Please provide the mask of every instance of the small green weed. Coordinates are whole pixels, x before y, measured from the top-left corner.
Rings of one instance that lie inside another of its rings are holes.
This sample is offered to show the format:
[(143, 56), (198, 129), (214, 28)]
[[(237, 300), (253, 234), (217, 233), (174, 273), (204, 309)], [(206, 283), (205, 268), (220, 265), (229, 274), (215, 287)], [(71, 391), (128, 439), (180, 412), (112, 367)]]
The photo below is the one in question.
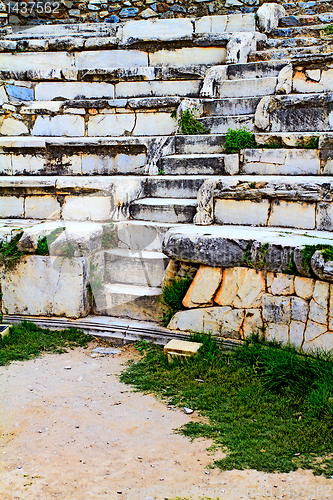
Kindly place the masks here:
[(6, 242), (0, 242), (0, 265), (4, 265), (6, 268), (10, 269), (14, 268), (19, 261), (21, 257), (25, 254), (24, 252), (19, 250), (18, 245), (17, 247), (19, 241), (23, 234), (22, 230), (12, 237), (10, 241)]
[(319, 139), (319, 137), (317, 136), (313, 136), (308, 138), (303, 138), (303, 140), (297, 142), (296, 146), (299, 148), (308, 149), (318, 149)]
[(162, 293), (160, 298), (160, 302), (162, 305), (162, 322), (164, 326), (167, 326), (171, 319), (174, 314), (178, 311), (183, 309), (182, 302), (192, 281), (192, 277), (186, 276), (188, 277), (178, 277), (166, 284), (162, 288)]
[(256, 147), (255, 137), (253, 133), (247, 131), (245, 127), (244, 128), (238, 129), (232, 130), (234, 129), (229, 128), (226, 135), (224, 146), (225, 149), (228, 154), (236, 153), (243, 149), (251, 149)]
[(8, 335), (0, 339), (0, 367), (16, 360), (20, 361), (30, 359), (39, 355), (45, 352), (61, 353), (66, 352), (68, 348), (72, 349), (79, 346), (85, 346), (93, 338), (74, 328), (58, 331), (43, 329), (31, 322), (23, 321), (21, 324), (12, 326)]
[(164, 172), (163, 168), (158, 168), (158, 175), (165, 175), (165, 170)]
[(275, 141), (271, 139), (265, 144), (261, 146), (264, 149), (277, 149), (284, 148), (287, 147), (283, 145), (282, 142)]
[(318, 278), (313, 272), (311, 266), (311, 261), (312, 257), (317, 250), (322, 250), (322, 254), (325, 261), (333, 260), (333, 246), (324, 244), (318, 244), (316, 245), (304, 245), (304, 248), (302, 252), (302, 263), (305, 269), (315, 278)]
[(65, 229), (65, 227), (59, 227), (52, 231), (48, 236), (40, 237), (39, 236), (37, 244), (36, 253), (38, 255), (49, 255), (49, 248), (50, 246), (58, 237)]
[(211, 438), (228, 453), (225, 458), (213, 464), (223, 470), (242, 469), (254, 469), (267, 472), (290, 472), (300, 468), (313, 470), (314, 474), (322, 474), (329, 478), (333, 475), (333, 461), (330, 457), (333, 445), (333, 357), (327, 354), (302, 355), (292, 348), (261, 341), (259, 334), (231, 350), (221, 349), (212, 337), (195, 334), (191, 340), (202, 342), (203, 346), (195, 358), (175, 359), (170, 364), (161, 347), (151, 344), (149, 349), (145, 348), (142, 358), (121, 374), (121, 381), (131, 385), (143, 392), (153, 392), (175, 406), (193, 408), (208, 419), (205, 423), (191, 422), (178, 431), (192, 439), (200, 437)]
[(328, 34), (333, 34), (333, 25), (328, 25), (330, 26), (326, 26), (324, 29), (325, 33)]
[[(185, 135), (207, 134), (211, 131), (207, 129), (193, 116), (193, 114), (190, 110), (186, 110), (181, 112), (178, 121), (179, 133)], [(173, 118), (175, 116), (172, 114)]]
[(103, 250), (104, 249), (108, 249), (112, 248), (116, 246), (115, 226), (113, 222), (112, 222), (107, 225), (103, 226), (102, 243)]

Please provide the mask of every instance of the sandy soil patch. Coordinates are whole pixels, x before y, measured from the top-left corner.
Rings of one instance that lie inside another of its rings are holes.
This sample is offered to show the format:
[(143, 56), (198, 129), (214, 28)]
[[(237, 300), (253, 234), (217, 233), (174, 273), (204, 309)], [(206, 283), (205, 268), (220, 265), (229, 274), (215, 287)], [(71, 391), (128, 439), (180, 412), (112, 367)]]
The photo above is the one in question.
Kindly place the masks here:
[(251, 470), (221, 472), (207, 468), (219, 454), (207, 451), (213, 442), (198, 439), (193, 443), (173, 430), (199, 416), (186, 415), (179, 409), (168, 409), (166, 405), (152, 396), (133, 392), (129, 387), (119, 382), (118, 377), (126, 361), (134, 355), (133, 348), (123, 348), (120, 356), (91, 357), (94, 342), (87, 350), (79, 348), (62, 355), (46, 355), (37, 359), (0, 368), (1, 412), (0, 464), (1, 468), (0, 500), (37, 500), (59, 499), (63, 500), (132, 499), (145, 499), (204, 498), (235, 500), (249, 498), (259, 500), (273, 498), (316, 500), (333, 499), (333, 480), (314, 476), (308, 471), (299, 471), (286, 474), (267, 474)]

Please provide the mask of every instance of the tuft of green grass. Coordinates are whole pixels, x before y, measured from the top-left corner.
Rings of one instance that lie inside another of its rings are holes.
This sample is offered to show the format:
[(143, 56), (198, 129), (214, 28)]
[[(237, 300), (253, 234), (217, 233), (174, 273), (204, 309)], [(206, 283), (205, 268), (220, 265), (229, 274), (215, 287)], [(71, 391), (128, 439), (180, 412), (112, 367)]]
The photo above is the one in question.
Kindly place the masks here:
[(13, 361), (21, 361), (30, 359), (36, 357), (45, 352), (56, 353), (62, 353), (67, 352), (67, 349), (72, 349), (76, 347), (85, 347), (92, 339), (92, 337), (74, 328), (59, 331), (55, 330), (43, 329), (31, 322), (23, 321), (18, 325), (12, 325), (9, 335), (2, 338), (0, 336), (0, 366), (6, 365)]
[(182, 302), (192, 281), (192, 278), (188, 276), (184, 277), (178, 277), (166, 284), (162, 288), (162, 293), (160, 298), (160, 302), (162, 305), (162, 322), (164, 326), (167, 326), (171, 319), (174, 314), (178, 311), (182, 310), (183, 306)]
[(12, 237), (10, 241), (6, 242), (0, 241), (0, 266), (3, 265), (7, 268), (10, 269), (14, 268), (24, 254), (24, 252), (18, 249), (18, 243), (23, 234), (22, 230)]
[(39, 255), (49, 255), (49, 248), (50, 246), (58, 237), (65, 229), (65, 227), (61, 227), (54, 229), (48, 236), (40, 237), (38, 238), (36, 250), (36, 254)]
[(325, 27), (324, 30), (326, 34), (333, 34), (333, 25), (329, 25)]
[(225, 149), (228, 154), (236, 153), (243, 149), (251, 149), (256, 147), (255, 137), (253, 133), (247, 131), (245, 127), (238, 129), (233, 129), (229, 128), (226, 135), (224, 146)]
[(282, 142), (276, 141), (275, 141), (271, 139), (265, 144), (261, 146), (262, 148), (267, 149), (277, 149), (284, 148), (287, 147), (282, 144)]
[(318, 250), (322, 250), (322, 254), (325, 261), (333, 260), (333, 246), (325, 244), (319, 244), (315, 245), (304, 245), (304, 248), (302, 254), (303, 265), (315, 279), (317, 277), (312, 270), (311, 265), (311, 260), (314, 253)]
[(175, 406), (193, 408), (208, 419), (205, 423), (191, 422), (178, 431), (192, 439), (199, 437), (212, 438), (226, 453), (226, 457), (214, 463), (222, 470), (251, 468), (267, 472), (289, 472), (300, 468), (313, 470), (314, 474), (322, 474), (330, 478), (333, 474), (333, 461), (331, 457), (333, 442), (333, 369), (332, 355), (324, 354), (303, 355), (290, 347), (282, 347), (275, 343), (269, 344), (254, 338), (231, 350), (221, 349), (211, 336), (197, 334), (191, 338), (204, 344), (195, 358), (175, 359), (169, 363), (161, 347), (153, 345), (145, 346), (141, 360), (129, 366), (121, 375), (121, 381), (130, 384), (140, 391), (154, 393)]
[[(190, 110), (186, 110), (181, 112), (178, 121), (178, 125), (180, 134), (187, 135), (207, 134), (211, 131), (205, 128), (193, 115), (193, 114)], [(174, 113), (170, 116), (175, 117)]]

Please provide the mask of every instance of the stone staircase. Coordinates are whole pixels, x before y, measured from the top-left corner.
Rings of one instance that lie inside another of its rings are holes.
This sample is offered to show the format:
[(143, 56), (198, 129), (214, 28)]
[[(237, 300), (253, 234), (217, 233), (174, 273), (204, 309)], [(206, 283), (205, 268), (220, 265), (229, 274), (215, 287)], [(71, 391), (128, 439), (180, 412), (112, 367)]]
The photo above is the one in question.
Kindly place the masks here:
[[(308, 241), (305, 231), (311, 230), (312, 238), (326, 239), (333, 226), (332, 191), (333, 125), (330, 88), (330, 66), (333, 62), (329, 35), (323, 35), (324, 28), (332, 21), (320, 13), (309, 16), (300, 3), (300, 15), (292, 9), (267, 36), (255, 31), (254, 14), (170, 20), (166, 23), (133, 20), (121, 25), (43, 26), (9, 32), (0, 42), (0, 169), (1, 219), (14, 218), (30, 225), (43, 220), (76, 221), (78, 228), (87, 220), (104, 225), (114, 220), (117, 235), (115, 247), (104, 248), (99, 261), (103, 285), (95, 294), (94, 314), (131, 317), (140, 320), (157, 320), (161, 313), (157, 299), (168, 259), (162, 249), (163, 237), (172, 226), (174, 235), (194, 231), (193, 220), (200, 225), (200, 214), (208, 214), (209, 223), (223, 226), (223, 238), (229, 229), (232, 238), (255, 238), (247, 227), (263, 228), (272, 239), (284, 233), (294, 233)], [(211, 133), (195, 136), (177, 135), (177, 121), (170, 116), (185, 102), (201, 111), (200, 121)], [(243, 128), (254, 132), (257, 144), (266, 147), (244, 150), (239, 154), (226, 154), (223, 140), (228, 129)], [(241, 41), (244, 34), (252, 39), (250, 47)], [(317, 141), (314, 150), (306, 147), (313, 138)], [(285, 94), (281, 87), (286, 83), (291, 88)], [(314, 60), (320, 53), (325, 62)], [(239, 42), (239, 53), (233, 49)]]

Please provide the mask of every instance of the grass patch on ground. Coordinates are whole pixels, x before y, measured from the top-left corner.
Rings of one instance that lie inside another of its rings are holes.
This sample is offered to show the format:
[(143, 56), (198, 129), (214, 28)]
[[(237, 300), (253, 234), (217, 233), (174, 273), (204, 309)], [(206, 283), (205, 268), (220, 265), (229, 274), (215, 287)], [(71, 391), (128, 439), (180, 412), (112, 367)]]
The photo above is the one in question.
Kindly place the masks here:
[(195, 334), (192, 340), (204, 342), (198, 357), (169, 363), (161, 347), (146, 343), (139, 344), (143, 357), (138, 362), (130, 364), (127, 370), (122, 373), (120, 381), (130, 384), (140, 391), (154, 393), (173, 405), (190, 407), (208, 418), (208, 423), (190, 422), (178, 431), (192, 439), (199, 437), (213, 438), (226, 452), (226, 458), (214, 462), (221, 470), (244, 469), (248, 468), (269, 472), (288, 472), (299, 468), (312, 469), (315, 474), (322, 474), (330, 478), (333, 474), (333, 363), (330, 355), (300, 355), (294, 349), (271, 344), (265, 344), (256, 339), (232, 350), (221, 349), (211, 337)]
[(30, 322), (24, 321), (17, 325), (11, 327), (9, 335), (0, 338), (0, 366), (6, 365), (13, 361), (21, 361), (33, 358), (43, 353), (63, 353), (70, 349), (77, 347), (85, 347), (93, 338), (81, 331), (73, 328), (59, 331), (55, 330), (43, 329)]

